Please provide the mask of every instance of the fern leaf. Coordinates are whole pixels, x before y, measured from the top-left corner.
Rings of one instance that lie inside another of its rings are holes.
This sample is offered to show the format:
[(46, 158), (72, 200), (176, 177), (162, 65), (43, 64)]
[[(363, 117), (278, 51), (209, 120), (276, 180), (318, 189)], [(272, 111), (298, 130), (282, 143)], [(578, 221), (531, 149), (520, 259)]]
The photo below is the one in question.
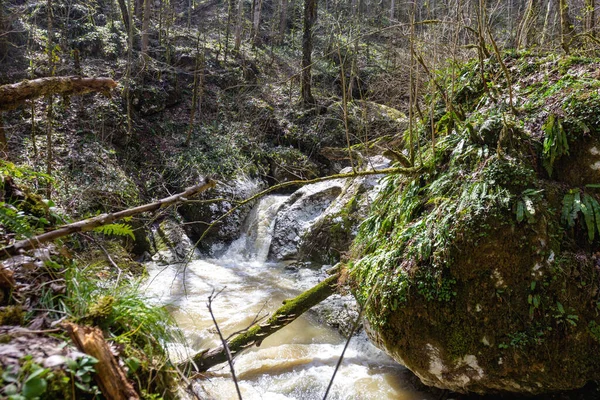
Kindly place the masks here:
[(594, 218), (593, 206), (591, 202), (591, 198), (589, 194), (584, 194), (582, 203), (581, 204), (581, 210), (584, 216), (584, 220), (588, 231), (588, 237), (590, 242), (594, 240), (595, 234), (595, 230), (596, 228), (594, 222), (595, 216)]
[(563, 206), (561, 216), (561, 221), (563, 224), (567, 224), (569, 226), (573, 226), (570, 219), (572, 207), (573, 207), (574, 193), (570, 190), (563, 198)]
[(578, 213), (581, 211), (581, 205), (582, 205), (580, 192), (577, 189), (574, 194), (571, 213), (570, 215), (569, 224), (571, 227), (575, 225), (575, 222), (577, 218)]
[(596, 228), (599, 234), (600, 232), (600, 205), (596, 199), (590, 196), (593, 210)]
[(128, 236), (132, 239), (135, 239), (134, 233), (130, 225), (119, 223), (112, 223), (114, 224), (109, 224), (98, 227), (93, 230), (100, 233), (105, 235), (122, 236)]
[(524, 202), (520, 200), (519, 200), (517, 204), (517, 209), (516, 213), (517, 219), (518, 222), (522, 222), (524, 218)]
[(26, 220), (22, 212), (19, 212), (11, 206), (3, 202), (0, 202), (0, 224), (4, 226), (7, 229), (17, 234), (22, 236), (29, 237), (32, 235), (33, 231)]

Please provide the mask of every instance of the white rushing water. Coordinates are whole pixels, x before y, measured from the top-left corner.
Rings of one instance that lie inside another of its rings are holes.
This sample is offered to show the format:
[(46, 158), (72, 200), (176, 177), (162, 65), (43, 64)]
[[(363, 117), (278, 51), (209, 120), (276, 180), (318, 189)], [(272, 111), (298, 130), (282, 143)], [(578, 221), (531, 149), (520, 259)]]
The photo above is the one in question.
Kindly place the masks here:
[[(148, 264), (149, 277), (146, 294), (157, 302), (168, 306), (186, 337), (188, 345), (172, 344), (169, 349), (172, 358), (181, 359), (201, 349), (212, 348), (220, 344), (207, 308), (207, 300), (213, 291), (222, 291), (213, 302), (212, 308), (221, 330), (225, 336), (249, 326), (257, 315), (264, 316), (278, 308), (284, 299), (293, 297), (318, 282), (318, 271), (308, 269), (288, 270), (285, 265), (266, 262), (275, 216), (285, 196), (267, 196), (254, 208), (245, 227), (245, 234), (231, 245), (227, 252), (219, 259), (197, 259), (186, 265), (176, 264), (164, 266), (153, 263)], [(235, 358), (235, 368), (243, 399), (322, 399), (346, 340), (336, 331), (319, 323), (310, 313), (306, 313), (288, 326), (267, 338), (259, 348), (252, 348)], [(418, 392), (407, 380), (408, 372), (369, 343), (364, 335), (357, 335), (351, 342), (328, 399), (434, 399), (431, 393)], [(217, 399), (236, 399), (237, 395), (227, 366), (214, 367), (206, 378), (195, 381), (195, 389), (200, 398)]]

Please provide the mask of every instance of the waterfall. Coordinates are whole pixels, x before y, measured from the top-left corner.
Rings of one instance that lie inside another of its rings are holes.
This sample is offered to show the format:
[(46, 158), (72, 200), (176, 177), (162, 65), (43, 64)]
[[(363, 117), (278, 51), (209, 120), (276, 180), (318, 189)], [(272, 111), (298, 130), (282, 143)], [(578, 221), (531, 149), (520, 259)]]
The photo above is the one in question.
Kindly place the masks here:
[(277, 214), (281, 206), (289, 196), (280, 195), (266, 196), (259, 200), (258, 204), (254, 207), (244, 223), (244, 231), (240, 237), (232, 243), (221, 259), (228, 260), (251, 261), (265, 262), (268, 256), (274, 227)]

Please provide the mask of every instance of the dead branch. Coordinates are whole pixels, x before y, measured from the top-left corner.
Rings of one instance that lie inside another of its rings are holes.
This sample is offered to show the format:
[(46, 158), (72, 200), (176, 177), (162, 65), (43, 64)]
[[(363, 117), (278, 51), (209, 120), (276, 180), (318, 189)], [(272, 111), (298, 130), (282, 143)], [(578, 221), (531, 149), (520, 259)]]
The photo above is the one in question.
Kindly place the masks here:
[(233, 359), (229, 349), (228, 344), (222, 334), (215, 317), (212, 308), (212, 301), (222, 292), (220, 291), (215, 294), (213, 289), (213, 293), (209, 296), (207, 306), (213, 322), (223, 347), (232, 376), (238, 396), (239, 400), (242, 400), (242, 396), (239, 387), (238, 382), (233, 364)]
[(312, 288), (302, 293), (295, 298), (284, 301), (282, 306), (264, 323), (259, 324), (252, 327), (245, 332), (228, 341), (226, 347), (223, 346), (198, 353), (189, 360), (184, 362), (179, 365), (181, 369), (190, 373), (195, 372), (194, 366), (196, 366), (198, 372), (203, 372), (214, 366), (227, 361), (227, 348), (232, 357), (239, 355), (242, 351), (255, 345), (259, 346), (265, 338), (286, 326), (312, 307), (318, 304), (336, 292), (337, 282), (340, 275), (336, 273)]
[(39, 235), (29, 239), (18, 241), (0, 250), (0, 259), (2, 259), (19, 254), (20, 252), (36, 248), (43, 244), (74, 233), (89, 231), (100, 226), (112, 223), (117, 220), (145, 212), (150, 212), (176, 204), (185, 202), (191, 197), (209, 189), (215, 186), (216, 182), (206, 178), (205, 182), (187, 189), (183, 192), (151, 203), (109, 214), (103, 214), (60, 227), (57, 229)]
[(87, 78), (76, 76), (66, 76), (64, 77), (49, 77), (31, 80), (25, 80), (17, 83), (0, 86), (0, 111), (12, 109), (16, 107), (27, 100), (54, 94), (71, 95), (75, 94), (79, 95), (91, 92), (101, 92), (107, 94), (118, 85), (112, 78), (97, 77), (99, 78)]
[(105, 341), (101, 330), (97, 328), (86, 326), (81, 326), (67, 322), (63, 326), (67, 331), (75, 344), (79, 350), (97, 359), (98, 363), (95, 366), (96, 373), (94, 376), (99, 388), (107, 399), (120, 400), (137, 400), (140, 398), (136, 392), (132, 384), (128, 381), (125, 373), (118, 363), (106, 341)]

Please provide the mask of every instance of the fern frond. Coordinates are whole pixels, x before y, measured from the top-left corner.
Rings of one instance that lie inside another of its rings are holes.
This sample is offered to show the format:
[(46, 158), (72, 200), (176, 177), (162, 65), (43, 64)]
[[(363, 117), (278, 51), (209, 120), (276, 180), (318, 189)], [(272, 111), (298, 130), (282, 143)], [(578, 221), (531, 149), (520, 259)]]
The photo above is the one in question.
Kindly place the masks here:
[(596, 227), (595, 221), (595, 217), (592, 202), (591, 203), (592, 198), (589, 194), (584, 194), (582, 203), (581, 204), (581, 211), (583, 214), (588, 233), (588, 237), (590, 242), (594, 240)]
[(33, 230), (27, 221), (23, 213), (18, 211), (13, 207), (3, 202), (0, 202), (0, 224), (4, 226), (7, 229), (19, 235), (27, 237), (31, 237)]
[(120, 236), (128, 236), (132, 239), (135, 239), (134, 233), (130, 225), (126, 224), (118, 223), (112, 223), (114, 224), (109, 224), (98, 227), (93, 230), (100, 233), (105, 235)]

